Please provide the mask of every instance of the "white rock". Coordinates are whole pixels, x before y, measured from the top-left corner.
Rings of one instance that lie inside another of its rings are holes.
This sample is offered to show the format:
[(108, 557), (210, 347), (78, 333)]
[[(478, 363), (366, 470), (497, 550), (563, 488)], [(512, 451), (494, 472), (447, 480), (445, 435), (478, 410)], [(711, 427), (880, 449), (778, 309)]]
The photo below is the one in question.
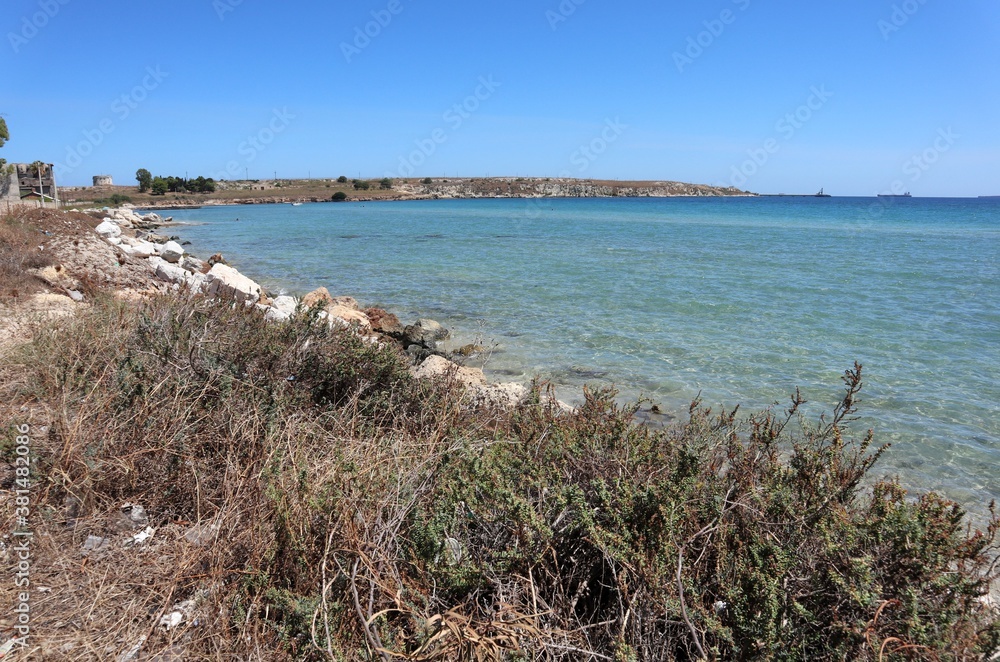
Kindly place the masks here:
[(181, 266), (186, 270), (200, 273), (205, 263), (201, 260), (193, 257), (189, 255), (185, 255), (181, 262)]
[(105, 237), (112, 236), (116, 237), (121, 235), (122, 231), (118, 225), (107, 219), (97, 226), (96, 231), (100, 235)]
[(164, 245), (160, 254), (163, 259), (171, 263), (176, 263), (180, 262), (184, 254), (184, 250), (176, 241), (169, 241)]
[(179, 266), (170, 263), (159, 257), (149, 257), (148, 262), (153, 269), (157, 277), (162, 280), (167, 282), (180, 284), (185, 282), (189, 273)]
[(293, 296), (282, 295), (273, 299), (271, 306), (274, 309), (290, 316), (295, 313), (297, 306), (297, 301)]
[(199, 272), (186, 272), (185, 282), (190, 289), (195, 292), (203, 292), (207, 290), (208, 284), (206, 275)]
[(235, 299), (239, 301), (254, 302), (259, 300), (261, 292), (261, 286), (229, 266), (221, 263), (216, 263), (207, 274), (207, 294), (226, 299)]
[(414, 376), (419, 379), (441, 378), (452, 379), (465, 388), (482, 387), (488, 385), (485, 376), (481, 369), (462, 367), (438, 355), (432, 355), (423, 361), (413, 372)]
[(266, 307), (265, 314), (265, 320), (272, 322), (283, 322), (290, 319), (291, 315), (283, 311), (273, 307)]

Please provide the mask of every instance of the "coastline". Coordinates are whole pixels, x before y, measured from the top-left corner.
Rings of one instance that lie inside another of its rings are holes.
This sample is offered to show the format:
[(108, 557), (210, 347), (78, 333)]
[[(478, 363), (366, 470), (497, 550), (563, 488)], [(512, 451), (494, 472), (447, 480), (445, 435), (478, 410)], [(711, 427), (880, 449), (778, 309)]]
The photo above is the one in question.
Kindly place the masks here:
[[(88, 305), (88, 284), (96, 281), (110, 287), (116, 297), (134, 299), (171, 292), (182, 296), (200, 295), (257, 308), (269, 322), (284, 323), (298, 316), (316, 314), (333, 329), (342, 329), (373, 345), (395, 345), (412, 359), (412, 374), (421, 379), (442, 379), (461, 388), (469, 405), (475, 408), (509, 409), (518, 406), (530, 394), (526, 385), (513, 382), (488, 382), (482, 369), (463, 364), (487, 349), (470, 343), (460, 346), (446, 345), (452, 333), (432, 319), (420, 318), (405, 325), (393, 314), (381, 308), (363, 308), (350, 294), (331, 294), (322, 284), (302, 296), (274, 295), (227, 263), (221, 251), (203, 260), (187, 253), (183, 237), (162, 235), (157, 230), (184, 225), (153, 212), (142, 214), (129, 206), (113, 209), (86, 209), (79, 212), (35, 211), (34, 216), (50, 238), (48, 250), (57, 263), (31, 272), (52, 291), (41, 307), (68, 314), (78, 305)], [(63, 236), (59, 226), (64, 216), (73, 216), (72, 235)], [(564, 411), (572, 410), (567, 404), (553, 400)]]

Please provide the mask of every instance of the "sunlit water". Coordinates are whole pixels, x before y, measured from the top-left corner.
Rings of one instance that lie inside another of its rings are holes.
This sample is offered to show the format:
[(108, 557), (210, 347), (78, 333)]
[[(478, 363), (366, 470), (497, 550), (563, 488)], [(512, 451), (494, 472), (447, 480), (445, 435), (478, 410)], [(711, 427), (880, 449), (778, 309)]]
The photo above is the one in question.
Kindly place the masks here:
[(866, 378), (860, 426), (874, 426), (877, 441), (895, 443), (880, 469), (900, 475), (908, 486), (939, 489), (973, 507), (1000, 495), (997, 465), (1000, 455), (1000, 200), (762, 198), (758, 199), (628, 199), (472, 200), (223, 207), (167, 212), (193, 225), (173, 229), (202, 257), (221, 250), (235, 266), (270, 289), (300, 294), (320, 286), (396, 312), (404, 322), (431, 316), (452, 329), (460, 342), (480, 342), (495, 349), (485, 368), (493, 379), (527, 381), (537, 375), (559, 384), (562, 399), (578, 402), (583, 383), (618, 386), (624, 398), (647, 397), (668, 411), (681, 412), (700, 392), (706, 404), (742, 404), (747, 411), (785, 402), (797, 385), (810, 402), (809, 417), (831, 410), (841, 391), (840, 375), (857, 360), (865, 364)]

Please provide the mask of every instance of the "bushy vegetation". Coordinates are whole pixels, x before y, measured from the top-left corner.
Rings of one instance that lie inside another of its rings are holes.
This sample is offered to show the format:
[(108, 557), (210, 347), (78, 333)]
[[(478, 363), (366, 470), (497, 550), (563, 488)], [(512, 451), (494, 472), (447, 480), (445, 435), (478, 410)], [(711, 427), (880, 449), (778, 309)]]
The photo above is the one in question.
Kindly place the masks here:
[(367, 181), (363, 180), (356, 180), (358, 179), (352, 181), (353, 187), (357, 190), (369, 190), (371, 187), (371, 183)]
[(51, 256), (38, 248), (40, 241), (41, 233), (31, 220), (32, 214), (26, 208), (13, 213), (0, 214), (0, 300), (16, 298), (37, 288), (38, 284), (27, 270), (49, 266), (52, 262)]
[(120, 207), (122, 204), (131, 203), (131, 198), (127, 195), (116, 193), (108, 197), (94, 200), (94, 204), (99, 206)]
[(337, 202), (341, 202), (346, 201), (348, 197), (346, 193), (342, 191), (337, 191), (332, 195), (331, 200)]
[[(394, 347), (374, 345), (307, 314), (288, 324), (268, 324), (257, 309), (186, 298), (160, 298), (138, 305), (107, 297), (67, 328), (40, 327), (16, 378), (7, 374), (4, 406), (46, 407), (52, 428), (36, 445), (42, 512), (35, 537), (48, 542), (35, 561), (37, 581), (53, 587), (53, 595), (32, 612), (33, 633), (113, 659), (142, 637), (147, 654), (182, 646), (185, 659), (415, 660), (987, 660), (1000, 645), (997, 615), (980, 601), (995, 571), (997, 518), (983, 532), (967, 530), (960, 507), (933, 494), (912, 499), (893, 481), (864, 480), (881, 453), (868, 434), (854, 440), (851, 425), (862, 384), (860, 365), (846, 372), (844, 398), (826, 421), (802, 423), (797, 393), (785, 414), (769, 411), (744, 418), (692, 404), (689, 420), (669, 431), (651, 430), (634, 424), (635, 407), (619, 407), (611, 391), (590, 391), (576, 413), (564, 413), (538, 384), (529, 403), (514, 412), (471, 411), (451, 384), (420, 382), (409, 375), (407, 356)], [(119, 546), (80, 567), (79, 550), (88, 534), (108, 536), (124, 502), (144, 504), (158, 530), (148, 550)], [(199, 604), (199, 622), (167, 632), (154, 623), (174, 602), (190, 598)], [(185, 533), (200, 525), (214, 542), (193, 544)]]

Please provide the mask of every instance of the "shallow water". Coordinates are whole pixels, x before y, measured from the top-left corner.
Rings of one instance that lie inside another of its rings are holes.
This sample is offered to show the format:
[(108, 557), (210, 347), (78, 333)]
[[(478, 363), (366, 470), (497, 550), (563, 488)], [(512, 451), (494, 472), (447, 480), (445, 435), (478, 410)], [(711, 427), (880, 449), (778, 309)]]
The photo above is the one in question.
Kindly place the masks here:
[(563, 400), (578, 400), (582, 383), (618, 386), (624, 398), (647, 397), (669, 411), (682, 411), (700, 392), (706, 404), (742, 404), (745, 411), (784, 402), (797, 385), (809, 401), (809, 417), (832, 410), (841, 391), (840, 375), (858, 359), (866, 368), (860, 427), (874, 426), (877, 441), (896, 445), (880, 465), (882, 472), (899, 473), (906, 485), (937, 489), (973, 507), (999, 495), (1000, 421), (1000, 200), (832, 198), (470, 200), (223, 207), (167, 212), (177, 219), (196, 223), (176, 230), (201, 257), (222, 250), (233, 265), (271, 289), (302, 293), (320, 286), (396, 312), (404, 322), (429, 316), (452, 328), (460, 340), (494, 347), (485, 369), (493, 378), (526, 381), (536, 375), (560, 383)]

